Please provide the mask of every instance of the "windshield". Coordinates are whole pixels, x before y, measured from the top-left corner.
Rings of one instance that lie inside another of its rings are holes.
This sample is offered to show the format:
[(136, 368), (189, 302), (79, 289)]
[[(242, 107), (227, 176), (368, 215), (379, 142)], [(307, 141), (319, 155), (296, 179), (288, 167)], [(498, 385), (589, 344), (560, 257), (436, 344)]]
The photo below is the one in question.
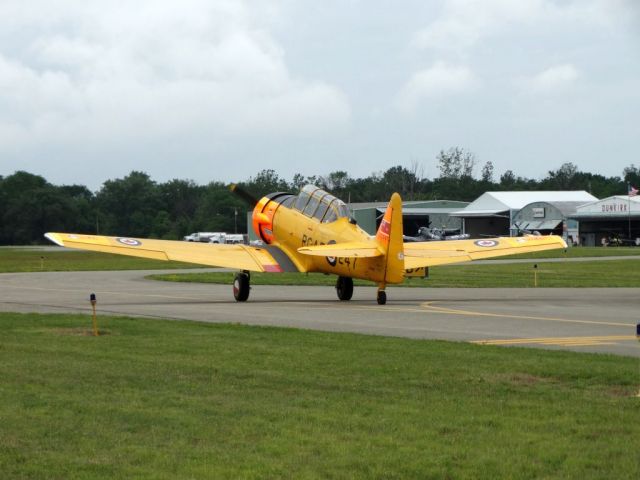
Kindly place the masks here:
[(294, 208), (309, 217), (312, 217), (324, 223), (329, 223), (341, 218), (349, 216), (348, 208), (344, 202), (323, 190), (313, 185), (305, 185), (296, 199)]

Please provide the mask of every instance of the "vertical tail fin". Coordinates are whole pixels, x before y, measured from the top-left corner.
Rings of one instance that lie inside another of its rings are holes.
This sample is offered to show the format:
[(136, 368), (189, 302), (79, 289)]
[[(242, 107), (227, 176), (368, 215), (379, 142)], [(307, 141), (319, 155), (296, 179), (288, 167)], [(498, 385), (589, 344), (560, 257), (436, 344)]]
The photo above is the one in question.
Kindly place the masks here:
[(403, 238), (402, 205), (401, 197), (398, 193), (394, 193), (391, 198), (376, 235), (376, 240), (385, 254), (385, 263), (386, 261), (384, 280), (389, 283), (401, 283), (404, 277), (404, 261)]

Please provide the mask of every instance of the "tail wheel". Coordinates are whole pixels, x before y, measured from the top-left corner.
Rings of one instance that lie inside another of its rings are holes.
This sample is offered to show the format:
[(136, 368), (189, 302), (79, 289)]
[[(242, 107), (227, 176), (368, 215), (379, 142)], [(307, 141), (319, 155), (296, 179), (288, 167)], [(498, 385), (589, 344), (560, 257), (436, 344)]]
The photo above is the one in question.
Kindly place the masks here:
[(336, 287), (337, 294), (338, 298), (342, 301), (347, 301), (351, 299), (353, 294), (353, 282), (352, 278), (339, 276), (337, 280)]
[(249, 296), (250, 286), (250, 278), (248, 273), (236, 273), (233, 284), (233, 292), (235, 300), (239, 302), (242, 302), (247, 300)]
[(380, 305), (385, 305), (387, 300), (386, 293), (384, 290), (378, 290), (377, 295), (377, 303)]

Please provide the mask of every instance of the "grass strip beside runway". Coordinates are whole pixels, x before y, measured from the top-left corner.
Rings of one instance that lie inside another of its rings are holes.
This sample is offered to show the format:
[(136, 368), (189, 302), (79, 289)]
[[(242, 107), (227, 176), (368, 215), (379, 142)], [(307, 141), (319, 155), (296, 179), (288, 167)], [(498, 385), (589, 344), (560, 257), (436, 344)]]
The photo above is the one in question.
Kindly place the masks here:
[(637, 440), (640, 436), (640, 411), (637, 398), (638, 360), (624, 357), (318, 332), (290, 329), (104, 317), (98, 319), (105, 336), (89, 337), (90, 318), (77, 315), (0, 314), (0, 360), (3, 377), (0, 386), (0, 470), (5, 478), (515, 478), (639, 478)]
[[(578, 262), (544, 263), (537, 264), (537, 286), (542, 287), (640, 287), (640, 260), (621, 260)], [(498, 264), (469, 264), (434, 267), (430, 269), (429, 278), (425, 279), (412, 278), (407, 280), (400, 286), (415, 287), (476, 287), (487, 288), (534, 287), (534, 260), (530, 263)], [(295, 273), (251, 273), (251, 284), (256, 285), (335, 285), (337, 277), (314, 273), (309, 274)], [(152, 275), (148, 277), (156, 280), (226, 284), (232, 284), (234, 274), (229, 272), (203, 272), (197, 273), (163, 274)], [(355, 286), (375, 286), (373, 282), (355, 280)]]

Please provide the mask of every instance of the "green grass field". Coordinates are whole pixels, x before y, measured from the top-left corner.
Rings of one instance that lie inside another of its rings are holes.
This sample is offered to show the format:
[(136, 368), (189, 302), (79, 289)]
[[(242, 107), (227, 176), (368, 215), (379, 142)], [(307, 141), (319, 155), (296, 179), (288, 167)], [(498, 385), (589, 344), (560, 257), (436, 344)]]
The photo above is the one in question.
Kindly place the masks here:
[[(537, 286), (542, 287), (640, 287), (640, 260), (622, 260), (575, 262), (539, 263), (537, 269)], [(535, 259), (528, 263), (479, 265), (470, 264), (432, 267), (428, 279), (407, 279), (401, 286), (414, 287), (534, 287), (534, 269)], [(319, 274), (283, 273), (275, 274), (251, 273), (251, 282), (255, 285), (335, 285), (336, 277)], [(234, 274), (229, 272), (202, 272), (200, 273), (158, 274), (148, 276), (153, 279), (167, 281), (213, 283), (231, 284)], [(373, 282), (356, 280), (354, 285), (365, 286), (374, 286)]]
[(126, 256), (84, 251), (72, 251), (60, 249), (60, 251), (41, 251), (29, 249), (11, 248), (0, 248), (0, 273), (19, 272), (54, 271), (91, 271), (114, 270), (163, 269), (192, 268), (198, 268), (196, 265), (177, 262), (166, 262)]
[(134, 478), (138, 479), (217, 478), (639, 478), (640, 399), (635, 397), (639, 378), (638, 359), (624, 357), (318, 332), (290, 329), (99, 317), (103, 337), (89, 337), (90, 317), (77, 315), (0, 314), (0, 470), (2, 478)]

